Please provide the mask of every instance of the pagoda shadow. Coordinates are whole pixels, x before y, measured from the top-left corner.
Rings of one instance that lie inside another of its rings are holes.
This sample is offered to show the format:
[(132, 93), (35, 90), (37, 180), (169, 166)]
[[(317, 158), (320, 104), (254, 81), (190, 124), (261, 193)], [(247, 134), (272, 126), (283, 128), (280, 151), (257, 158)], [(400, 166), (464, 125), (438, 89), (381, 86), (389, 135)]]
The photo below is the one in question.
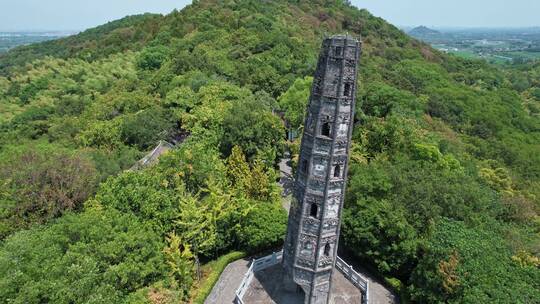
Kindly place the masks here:
[[(265, 269), (258, 271), (254, 274), (254, 278), (244, 298), (244, 303), (249, 304), (305, 304), (305, 295), (301, 287), (296, 290), (291, 291), (284, 288), (283, 283), (285, 272), (281, 263)], [(332, 277), (332, 287), (329, 304), (355, 304), (362, 303), (362, 295), (359, 289), (346, 279), (338, 270), (334, 270), (334, 274)]]
[(254, 304), (303, 304), (305, 295), (301, 288), (295, 291), (284, 290), (282, 282), (285, 274), (281, 264), (278, 264), (263, 270), (257, 271), (254, 275), (254, 279), (251, 284), (250, 288), (244, 300), (245, 303)]

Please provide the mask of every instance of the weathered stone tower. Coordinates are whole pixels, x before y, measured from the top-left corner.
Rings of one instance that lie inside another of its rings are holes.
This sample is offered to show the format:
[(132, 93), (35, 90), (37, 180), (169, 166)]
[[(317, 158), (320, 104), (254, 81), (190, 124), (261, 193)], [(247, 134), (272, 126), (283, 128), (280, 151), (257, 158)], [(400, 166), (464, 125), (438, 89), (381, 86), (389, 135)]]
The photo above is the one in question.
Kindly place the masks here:
[(336, 259), (340, 227), (341, 212), (343, 203), (347, 172), (350, 141), (353, 127), (358, 62), (361, 49), (361, 42), (349, 36), (339, 35), (324, 40), (315, 75), (307, 111), (299, 161), (284, 250), (283, 266), (285, 270), (284, 287), (290, 290), (301, 288), (305, 294), (305, 304), (328, 304), (331, 286), (331, 279)]

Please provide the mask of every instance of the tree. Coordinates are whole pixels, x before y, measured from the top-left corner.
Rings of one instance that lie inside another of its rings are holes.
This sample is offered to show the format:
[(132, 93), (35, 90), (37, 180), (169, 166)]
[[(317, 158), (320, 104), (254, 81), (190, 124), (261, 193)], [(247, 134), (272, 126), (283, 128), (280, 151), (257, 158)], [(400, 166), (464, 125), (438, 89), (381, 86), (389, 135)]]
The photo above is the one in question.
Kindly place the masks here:
[(272, 175), (271, 169), (266, 167), (261, 160), (257, 159), (250, 169), (250, 165), (246, 161), (245, 157), (240, 147), (236, 146), (232, 150), (231, 154), (228, 158), (227, 163), (227, 168), (229, 180), (233, 186), (238, 191), (238, 195), (254, 200), (265, 202), (280, 200), (275, 198), (276, 190), (273, 180), (275, 180)]
[(10, 86), (10, 81), (5, 77), (0, 76), (0, 98), (5, 98)]
[(223, 182), (227, 179), (226, 172), (226, 167), (223, 160), (220, 158), (220, 154), (213, 138), (201, 138), (197, 136), (192, 136), (183, 143), (180, 147), (161, 157), (156, 169), (168, 176), (171, 183), (179, 183), (184, 185), (187, 191), (193, 193), (197, 193), (206, 187), (210, 180)]
[(286, 231), (287, 223), (287, 214), (280, 204), (273, 203), (271, 204), (256, 204), (254, 208), (249, 211), (239, 233), (239, 239), (242, 249), (250, 252), (259, 252), (268, 249), (275, 248), (282, 245)]
[(391, 161), (383, 158), (374, 159), (364, 164), (353, 164), (350, 169), (349, 180), (343, 219), (343, 237), (346, 245), (360, 257), (367, 258), (384, 273), (388, 273), (406, 280), (419, 258), (418, 254), (425, 236), (429, 234), (436, 220), (442, 216), (458, 220), (477, 221), (478, 214), (497, 217), (502, 215), (503, 208), (495, 193), (472, 177), (466, 174), (464, 168), (446, 160), (448, 155), (443, 156), (438, 150), (426, 145), (419, 151), (412, 151), (419, 160), (412, 159), (396, 154)]
[(275, 194), (274, 182), (271, 175), (269, 171), (260, 160), (256, 160), (251, 171), (249, 185), (247, 189), (247, 196), (252, 199), (263, 202), (279, 201), (279, 199), (273, 200), (272, 194)]
[[(537, 222), (540, 193), (539, 112), (540, 62), (496, 67), (483, 61), (464, 59), (438, 52), (364, 10), (355, 9), (348, 1), (197, 1), (183, 10), (166, 15), (132, 16), (61, 40), (21, 47), (0, 56), (0, 152), (10, 154), (12, 147), (35, 145), (42, 155), (54, 158), (55, 153), (37, 146), (48, 140), (70, 157), (95, 163), (102, 186), (99, 196), (85, 205), (90, 209), (118, 210), (134, 223), (132, 228), (100, 230), (101, 221), (83, 221), (93, 232), (75, 234), (72, 242), (44, 238), (64, 250), (81, 250), (78, 256), (59, 266), (28, 261), (24, 251), (14, 247), (18, 261), (0, 270), (14, 278), (0, 287), (0, 293), (15, 286), (18, 298), (12, 302), (63, 302), (39, 297), (43, 294), (71, 295), (65, 302), (86, 302), (86, 291), (96, 296), (87, 302), (146, 301), (147, 290), (153, 295), (168, 287), (154, 280), (171, 281), (166, 263), (148, 266), (158, 272), (138, 268), (154, 250), (135, 242), (133, 255), (126, 257), (134, 271), (117, 280), (109, 273), (101, 277), (101, 269), (116, 270), (123, 260), (121, 238), (131, 239), (124, 231), (152, 229), (159, 253), (164, 256), (162, 238), (174, 231), (195, 255), (195, 243), (202, 245), (201, 261), (240, 247), (257, 250), (279, 243), (281, 219), (274, 170), (285, 134), (277, 109), (297, 128), (301, 127), (310, 86), (323, 36), (346, 32), (364, 40), (359, 72), (357, 109), (343, 222), (343, 243), (358, 257), (385, 276), (396, 275), (419, 302), (534, 302), (538, 296), (526, 290), (537, 290), (537, 272), (517, 270), (508, 266), (510, 260), (521, 268), (536, 267)], [(13, 200), (27, 185), (0, 176), (0, 230), (9, 233), (49, 214), (50, 201), (39, 211)], [(123, 174), (106, 182), (105, 178), (130, 167), (142, 151), (151, 149), (157, 140), (181, 133), (179, 147), (160, 157), (157, 165), (139, 174)], [(51, 280), (55, 286), (42, 279), (19, 279), (22, 267), (47, 268), (49, 277), (76, 275), (76, 279)], [(43, 245), (32, 240), (69, 216), (63, 210), (24, 239), (38, 247)], [(12, 167), (26, 173), (40, 166), (33, 163), (28, 169), (14, 161), (0, 161), (0, 170)], [(441, 218), (464, 223), (466, 232), (446, 227)], [(92, 265), (95, 251), (109, 263), (98, 271)], [(34, 193), (48, 193), (50, 184), (36, 182)], [(181, 202), (189, 196), (193, 199), (182, 212)], [(186, 248), (170, 245), (173, 256)], [(483, 250), (468, 250), (469, 239)], [(292, 152), (293, 160), (299, 153), (299, 139)], [(497, 239), (495, 243), (477, 241), (476, 233), (486, 240)], [(50, 172), (62, 172), (56, 163)], [(98, 238), (115, 239), (110, 245)], [(232, 150), (238, 145), (245, 156)], [(96, 181), (88, 180), (87, 192)], [(500, 277), (500, 281), (485, 278)]]
[(169, 50), (164, 46), (151, 46), (153, 47), (148, 47), (144, 49), (140, 54), (137, 60), (137, 65), (140, 69), (147, 70), (155, 70), (160, 68), (164, 61), (168, 58)]
[[(382, 199), (378, 200), (368, 196), (349, 203), (343, 217), (343, 237), (348, 248), (360, 257), (369, 259), (383, 273), (392, 273), (396, 275), (406, 275), (411, 269), (415, 261), (419, 242), (416, 230), (408, 221), (406, 217), (406, 211), (386, 200)], [(377, 188), (372, 190), (379, 191)]]
[(488, 223), (487, 227), (477, 226), (469, 226), (462, 222), (443, 218), (437, 224), (428, 241), (424, 256), (412, 275), (412, 285), (410, 289), (415, 301), (423, 303), (443, 302), (448, 303), (491, 303), (496, 300), (505, 303), (515, 302), (520, 303), (533, 303), (539, 298), (538, 279), (540, 275), (538, 269), (533, 266), (521, 265), (511, 259), (512, 254), (502, 238), (498, 234), (500, 223), (494, 222)]
[(361, 108), (364, 114), (377, 117), (386, 117), (392, 112), (403, 114), (408, 112), (415, 114), (423, 113), (422, 104), (418, 102), (418, 101), (414, 95), (408, 92), (397, 89), (384, 83), (375, 82), (371, 84), (366, 88), (361, 105)]
[(125, 172), (115, 177), (111, 177), (106, 182), (102, 183), (98, 192), (95, 197), (89, 204), (92, 205), (100, 205), (118, 210), (126, 213), (130, 213), (138, 217), (141, 222), (144, 222), (155, 231), (165, 235), (174, 230), (174, 222), (180, 215), (180, 206), (179, 199), (182, 189), (176, 187), (177, 185), (170, 183), (166, 177), (157, 170), (146, 170), (138, 172)]
[(262, 110), (256, 101), (247, 99), (239, 102), (235, 102), (224, 118), (223, 123), (223, 137), (220, 144), (221, 153), (226, 156), (230, 155), (232, 148), (237, 145), (241, 147), (248, 159), (253, 159), (259, 150), (275, 147), (281, 149), (285, 132), (283, 125), (279, 118), (270, 112)]
[(179, 108), (183, 111), (188, 112), (192, 110), (196, 105), (196, 99), (195, 94), (191, 88), (186, 86), (181, 86), (183, 87), (175, 88), (168, 92), (165, 101), (165, 105), (171, 107)]
[(245, 192), (249, 186), (250, 182), (249, 178), (251, 173), (249, 165), (246, 161), (245, 156), (242, 150), (239, 146), (233, 146), (231, 153), (227, 160), (227, 173), (232, 185), (241, 191)]
[(292, 129), (299, 129), (303, 125), (306, 114), (306, 107), (308, 103), (310, 95), (310, 91), (313, 80), (313, 77), (297, 78), (292, 86), (277, 99), (281, 110), (285, 112), (285, 118)]
[(24, 109), (22, 113), (16, 115), (11, 121), (11, 128), (18, 131), (22, 136), (27, 138), (36, 139), (47, 133), (50, 126), (50, 121), (49, 119), (53, 112), (53, 108), (49, 106), (38, 107), (36, 106), (31, 106)]
[(160, 236), (141, 223), (132, 215), (122, 213), (113, 209), (93, 210), (78, 214), (67, 214), (51, 225), (38, 227), (16, 233), (7, 239), (0, 247), (0, 298), (6, 301), (17, 303), (37, 303), (41, 302), (62, 303), (123, 303), (128, 295), (165, 277), (166, 269), (162, 250), (164, 246)]
[(400, 88), (417, 93), (425, 92), (429, 87), (433, 86), (435, 87), (440, 85), (445, 82), (446, 74), (441, 70), (440, 66), (419, 60), (403, 60), (394, 65), (392, 74), (393, 82)]
[(187, 300), (189, 296), (189, 292), (193, 281), (194, 269), (193, 255), (188, 244), (184, 243), (180, 237), (173, 233), (171, 233), (167, 238), (168, 245), (164, 248), (165, 259), (169, 268), (169, 275), (175, 283), (172, 285), (181, 290), (183, 300)]
[(102, 148), (110, 150), (114, 150), (122, 145), (121, 140), (120, 121), (116, 119), (117, 120), (105, 121), (96, 121), (91, 124), (87, 129), (82, 131), (78, 137), (79, 141), (82, 145), (82, 146)]
[[(221, 81), (215, 81), (207, 85), (199, 88), (195, 101), (197, 106), (187, 113), (181, 115), (182, 126), (194, 135), (200, 136), (221, 138), (223, 135), (223, 123), (225, 118), (233, 109), (233, 103), (241, 101), (252, 96), (252, 94), (249, 90), (227, 82)], [(195, 73), (194, 77), (200, 76)], [(197, 81), (197, 79), (190, 79), (193, 81)]]
[(139, 149), (144, 150), (150, 148), (156, 145), (159, 139), (167, 139), (174, 125), (172, 118), (162, 108), (156, 107), (152, 107), (126, 117), (121, 126), (121, 137), (125, 144), (137, 146)]
[(93, 194), (97, 186), (98, 174), (91, 160), (81, 154), (70, 152), (58, 146), (41, 144), (36, 146), (29, 145), (15, 148), (10, 147), (0, 155), (0, 193), (1, 227), (0, 236), (3, 238), (11, 232), (28, 226), (34, 223), (44, 223), (69, 211), (80, 210), (84, 201)]
[(534, 98), (538, 101), (540, 101), (540, 88), (533, 88), (531, 93)]
[(197, 264), (197, 268), (199, 265), (199, 256), (211, 256), (216, 249), (218, 241), (216, 219), (216, 214), (213, 209), (211, 206), (200, 201), (195, 197), (194, 197), (188, 195), (181, 198), (181, 207), (179, 217), (175, 224), (179, 229), (178, 231), (184, 241), (192, 247)]

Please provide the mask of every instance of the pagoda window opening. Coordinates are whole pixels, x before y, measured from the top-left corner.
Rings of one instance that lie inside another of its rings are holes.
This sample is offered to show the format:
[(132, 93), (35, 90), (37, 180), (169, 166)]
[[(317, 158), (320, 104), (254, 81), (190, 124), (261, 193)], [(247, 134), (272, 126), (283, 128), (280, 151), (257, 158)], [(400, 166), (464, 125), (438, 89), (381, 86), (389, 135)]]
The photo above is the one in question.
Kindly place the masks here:
[(334, 168), (334, 177), (336, 178), (340, 178), (341, 176), (341, 167), (340, 165), (336, 165)]
[(318, 205), (316, 203), (312, 203), (311, 205), (310, 212), (310, 216), (314, 218), (317, 218), (318, 214)]
[(343, 48), (342, 46), (338, 46), (336, 47), (335, 48), (335, 55), (338, 56), (343, 56)]
[(344, 86), (344, 96), (349, 97), (351, 97), (352, 93), (352, 87), (351, 83), (345, 83)]
[(331, 126), (329, 122), (324, 122), (321, 128), (321, 135), (323, 136), (330, 137), (331, 133)]
[(329, 255), (330, 257), (331, 245), (328, 243), (327, 242), (324, 248), (324, 255), (328, 257)]
[(308, 172), (308, 161), (304, 159), (303, 161), (302, 159), (301, 169), (302, 173), (307, 174)]

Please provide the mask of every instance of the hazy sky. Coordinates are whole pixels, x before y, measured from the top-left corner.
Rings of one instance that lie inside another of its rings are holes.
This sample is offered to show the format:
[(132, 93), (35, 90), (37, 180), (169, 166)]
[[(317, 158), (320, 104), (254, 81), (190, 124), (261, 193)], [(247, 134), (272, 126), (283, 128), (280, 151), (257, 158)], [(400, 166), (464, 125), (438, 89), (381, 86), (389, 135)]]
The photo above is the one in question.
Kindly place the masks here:
[[(540, 26), (538, 15), (540, 11), (540, 0), (366, 0), (352, 0), (353, 4), (361, 8), (366, 8), (376, 15), (382, 17), (394, 24), (400, 26), (426, 25), (432, 26), (475, 27), (499, 27)], [(137, 14), (145, 12), (167, 13), (175, 8), (183, 8), (191, 0), (0, 0), (0, 30), (78, 30), (99, 25), (131, 14)]]

